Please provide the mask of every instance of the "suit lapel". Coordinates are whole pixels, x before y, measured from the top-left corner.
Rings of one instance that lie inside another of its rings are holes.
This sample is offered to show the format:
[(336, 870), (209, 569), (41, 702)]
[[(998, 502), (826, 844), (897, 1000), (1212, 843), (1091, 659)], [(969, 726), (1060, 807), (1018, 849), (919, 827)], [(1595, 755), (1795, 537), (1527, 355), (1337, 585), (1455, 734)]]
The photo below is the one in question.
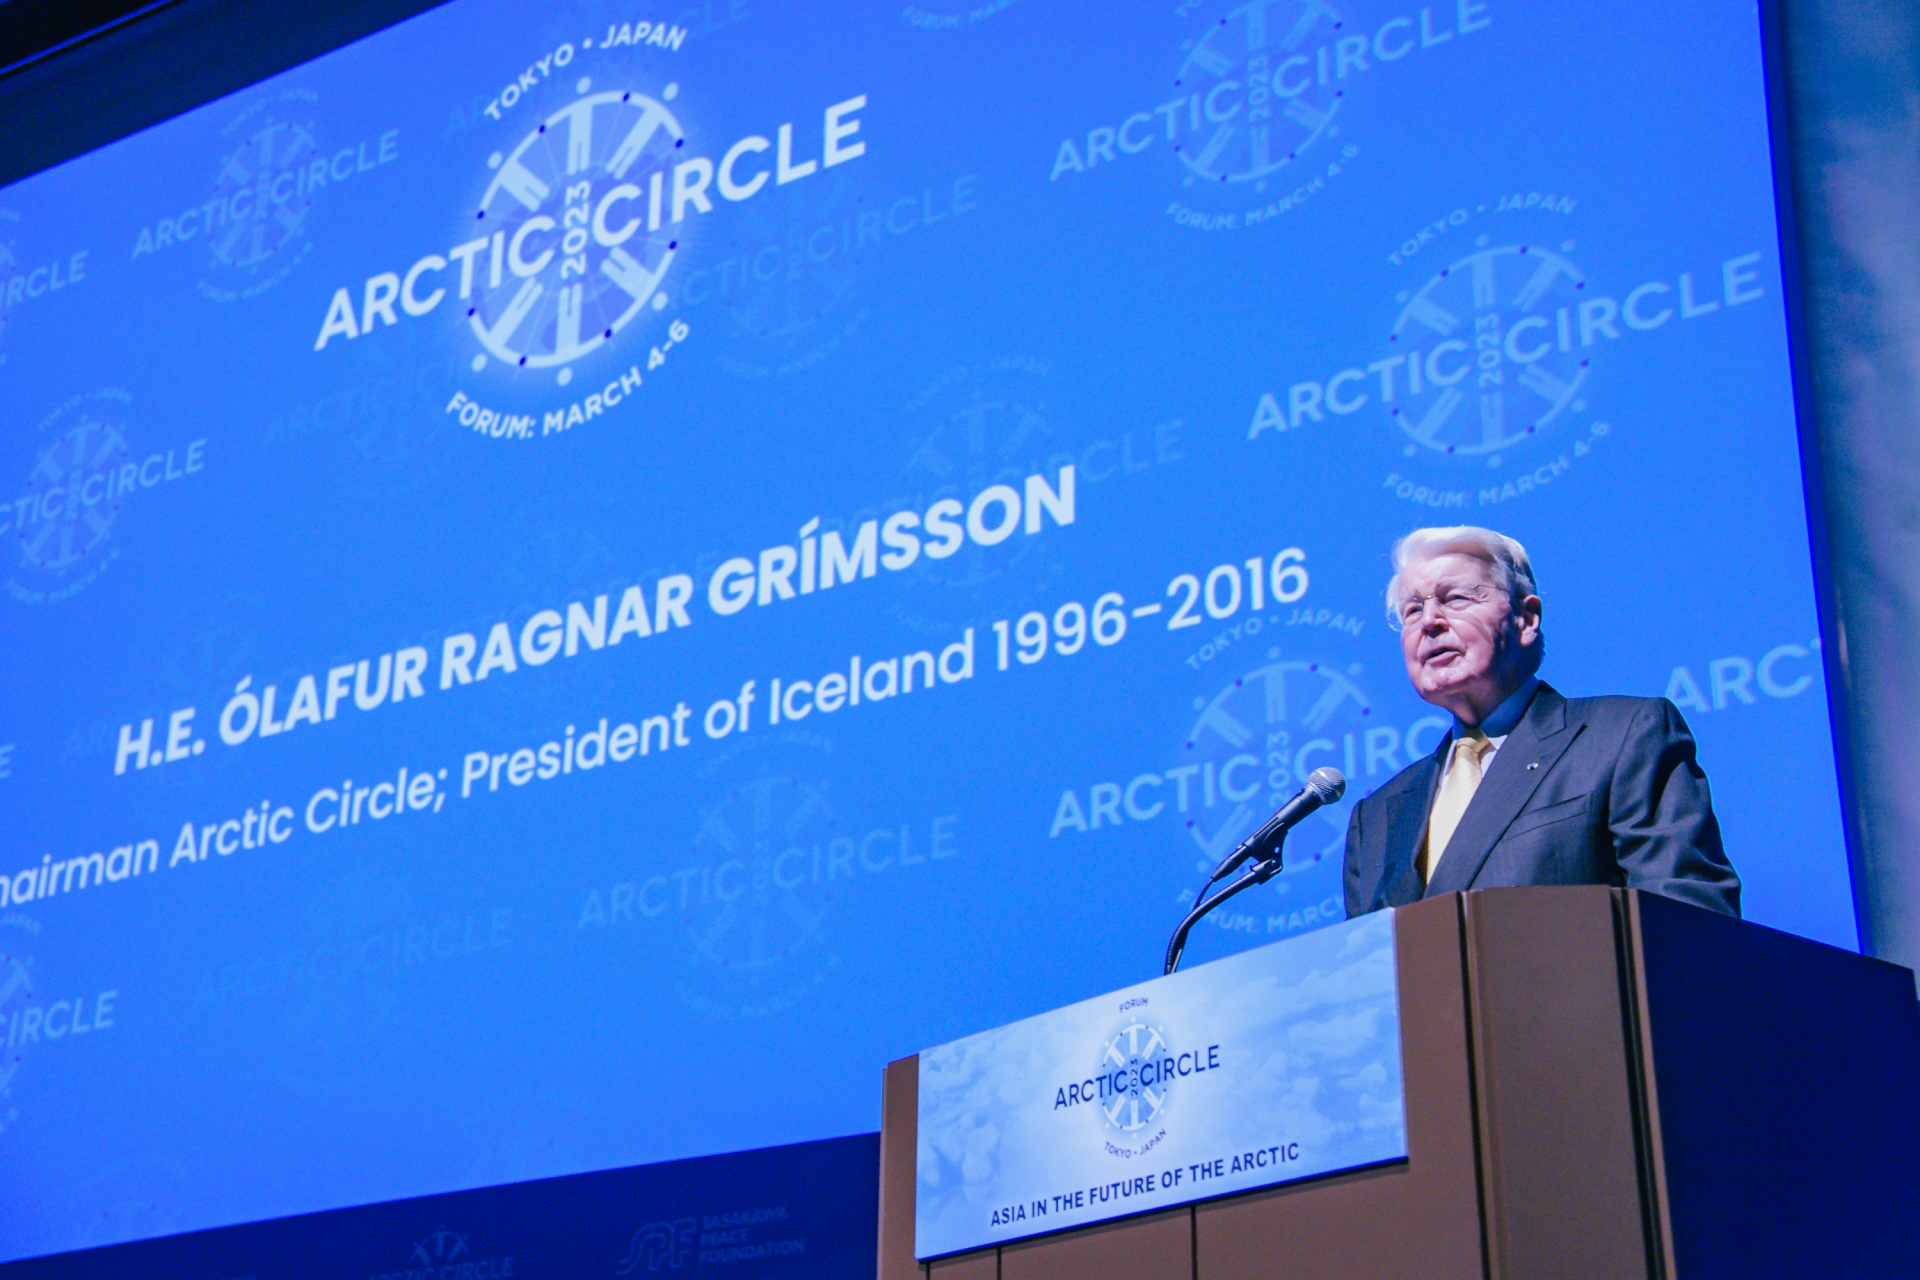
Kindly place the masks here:
[(1445, 850), (1434, 878), (1426, 887), (1425, 897), (1469, 889), (1496, 844), (1578, 733), (1579, 725), (1568, 725), (1564, 697), (1542, 682), (1523, 717), (1500, 748)]
[(1385, 853), (1380, 892), (1385, 905), (1397, 907), (1409, 904), (1421, 898), (1422, 888), (1417, 860), (1424, 838), (1424, 830), (1433, 795), (1450, 742), (1449, 738), (1443, 740), (1437, 752), (1422, 762), (1420, 768), (1412, 773), (1398, 793), (1388, 798), (1385, 822)]

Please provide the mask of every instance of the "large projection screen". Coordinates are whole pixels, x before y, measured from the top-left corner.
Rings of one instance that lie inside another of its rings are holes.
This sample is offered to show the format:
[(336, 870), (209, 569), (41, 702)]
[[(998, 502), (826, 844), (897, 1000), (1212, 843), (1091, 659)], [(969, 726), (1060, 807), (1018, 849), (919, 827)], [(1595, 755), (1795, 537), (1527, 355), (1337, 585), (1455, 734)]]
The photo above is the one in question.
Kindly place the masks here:
[(1668, 695), (1691, 721), (1753, 921), (1855, 946), (1797, 450), (1758, 17), (1754, 5), (1209, 2), (1139, 6), (1012, 0), (650, 6), (460, 0), (0, 191), (0, 1037), (0, 1259), (354, 1203), (872, 1130), (883, 1061), (1148, 976), (1206, 868), (1321, 764), (1348, 774), (1348, 797), (1291, 835), (1286, 875), (1203, 925), (1190, 964), (1341, 920), (1340, 853), (1351, 803), (1438, 743), (1448, 723), (1411, 693), (1382, 604), (1392, 539), (1420, 524), (1489, 524), (1528, 545), (1546, 602), (1547, 678), (1565, 693)]

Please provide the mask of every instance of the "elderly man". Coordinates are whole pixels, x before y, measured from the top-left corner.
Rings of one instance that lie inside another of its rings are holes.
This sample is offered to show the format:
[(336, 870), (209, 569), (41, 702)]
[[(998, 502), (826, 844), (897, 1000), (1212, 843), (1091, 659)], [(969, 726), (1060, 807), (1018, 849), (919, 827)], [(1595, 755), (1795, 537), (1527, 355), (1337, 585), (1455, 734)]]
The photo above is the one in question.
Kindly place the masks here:
[(1432, 756), (1416, 762), (1354, 807), (1345, 854), (1345, 899), (1350, 917), (1451, 891), (1502, 886), (1601, 884), (1643, 889), (1738, 916), (1740, 883), (1724, 851), (1692, 737), (1678, 709), (1667, 699), (1620, 697), (1567, 699), (1536, 676), (1543, 658), (1542, 607), (1526, 552), (1516, 540), (1483, 528), (1418, 529), (1395, 544), (1387, 609), (1400, 632), (1407, 673), (1421, 698), (1452, 713), (1453, 731)]

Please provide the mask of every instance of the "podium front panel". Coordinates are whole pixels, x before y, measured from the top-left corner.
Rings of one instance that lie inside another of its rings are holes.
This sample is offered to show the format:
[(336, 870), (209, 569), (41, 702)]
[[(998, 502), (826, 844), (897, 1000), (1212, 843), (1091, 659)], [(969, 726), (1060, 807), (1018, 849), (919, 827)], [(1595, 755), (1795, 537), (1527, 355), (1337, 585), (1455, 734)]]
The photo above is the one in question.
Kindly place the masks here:
[(1393, 914), (1383, 912), (1161, 977), (926, 1051), (918, 1059), (915, 1254), (928, 1259), (1257, 1188), (1406, 1158)]
[(1479, 1280), (1484, 1276), (1460, 895), (1447, 895), (1396, 911), (1396, 967), (1400, 986), (1408, 1159), (1403, 1163), (1200, 1205), (1195, 1210), (1197, 1276), (1209, 1280), (1361, 1280), (1418, 1275), (1425, 1280)]

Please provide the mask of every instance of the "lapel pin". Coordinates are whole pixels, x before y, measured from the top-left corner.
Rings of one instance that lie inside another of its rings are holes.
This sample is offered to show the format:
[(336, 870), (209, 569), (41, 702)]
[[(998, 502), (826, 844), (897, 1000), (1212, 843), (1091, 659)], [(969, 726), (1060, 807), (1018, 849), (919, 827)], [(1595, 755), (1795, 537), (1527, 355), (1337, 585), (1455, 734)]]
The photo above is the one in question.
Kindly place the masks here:
[(1535, 762), (1531, 762), (1527, 767), (1528, 770), (1537, 769), (1539, 766), (1537, 761)]

